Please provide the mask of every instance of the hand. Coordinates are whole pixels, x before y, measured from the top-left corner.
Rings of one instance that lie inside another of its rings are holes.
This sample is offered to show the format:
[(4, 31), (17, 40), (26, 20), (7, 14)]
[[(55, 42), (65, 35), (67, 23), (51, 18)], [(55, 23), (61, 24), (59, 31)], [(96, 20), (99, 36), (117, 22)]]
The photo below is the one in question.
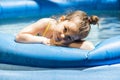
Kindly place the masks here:
[(48, 45), (50, 45), (50, 39), (44, 39), (43, 42), (43, 44)]

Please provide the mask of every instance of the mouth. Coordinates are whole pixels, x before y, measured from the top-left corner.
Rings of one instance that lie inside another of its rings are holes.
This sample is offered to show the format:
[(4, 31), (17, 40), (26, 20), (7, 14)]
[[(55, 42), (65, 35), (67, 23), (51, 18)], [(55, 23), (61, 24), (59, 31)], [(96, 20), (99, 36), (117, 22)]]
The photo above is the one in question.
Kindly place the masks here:
[(74, 37), (72, 36), (65, 36), (64, 40), (69, 41), (74, 41)]

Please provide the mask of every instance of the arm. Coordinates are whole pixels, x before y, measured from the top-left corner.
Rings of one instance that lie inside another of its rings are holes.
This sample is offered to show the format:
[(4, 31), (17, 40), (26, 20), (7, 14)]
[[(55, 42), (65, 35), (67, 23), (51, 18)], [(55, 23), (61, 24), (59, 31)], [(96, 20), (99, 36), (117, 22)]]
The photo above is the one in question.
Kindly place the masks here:
[(17, 42), (28, 43), (42, 43), (48, 45), (50, 44), (50, 39), (46, 38), (47, 37), (38, 36), (30, 35), (32, 34), (22, 33), (24, 34), (19, 34), (16, 36), (16, 40)]
[(17, 42), (30, 43), (38, 43), (49, 44), (50, 42), (50, 40), (48, 38), (40, 36), (36, 36), (37, 33), (41, 32), (41, 34), (43, 30), (46, 25), (47, 25), (48, 21), (49, 20), (41, 20), (37, 21), (36, 23), (34, 23), (27, 27), (22, 30), (17, 34), (16, 39)]
[(95, 48), (92, 42), (88, 41), (82, 41), (80, 42), (74, 42), (69, 44), (68, 46), (74, 48), (79, 48), (85, 50), (93, 50)]

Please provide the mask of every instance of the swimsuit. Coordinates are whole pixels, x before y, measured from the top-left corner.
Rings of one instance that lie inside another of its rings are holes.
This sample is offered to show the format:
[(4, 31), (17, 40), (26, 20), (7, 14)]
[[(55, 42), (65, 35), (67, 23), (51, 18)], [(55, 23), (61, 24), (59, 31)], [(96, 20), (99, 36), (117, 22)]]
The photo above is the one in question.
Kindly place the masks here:
[(50, 23), (49, 22), (45, 29), (42, 35), (43, 36), (45, 36), (47, 32), (50, 27)]
[[(48, 23), (42, 35), (43, 36), (45, 36), (47, 32), (50, 27), (50, 23)], [(40, 36), (39, 32), (38, 34), (37, 32), (36, 36)]]

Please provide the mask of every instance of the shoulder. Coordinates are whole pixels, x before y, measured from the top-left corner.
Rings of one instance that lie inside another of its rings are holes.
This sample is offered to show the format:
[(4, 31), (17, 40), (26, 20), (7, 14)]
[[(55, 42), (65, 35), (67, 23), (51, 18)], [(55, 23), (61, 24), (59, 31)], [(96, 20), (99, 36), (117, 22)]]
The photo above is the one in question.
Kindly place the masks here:
[(36, 22), (51, 22), (52, 21), (56, 22), (56, 20), (51, 18), (44, 18), (40, 19)]

